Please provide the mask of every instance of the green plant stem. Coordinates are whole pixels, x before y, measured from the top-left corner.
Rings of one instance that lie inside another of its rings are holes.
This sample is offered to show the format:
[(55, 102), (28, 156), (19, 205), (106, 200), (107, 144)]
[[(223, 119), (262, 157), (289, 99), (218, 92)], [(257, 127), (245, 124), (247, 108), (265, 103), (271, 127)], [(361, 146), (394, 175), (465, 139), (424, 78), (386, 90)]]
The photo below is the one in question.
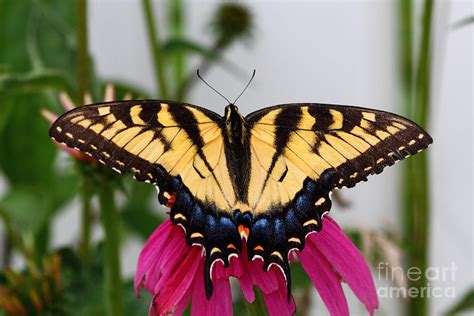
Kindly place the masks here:
[[(82, 102), (84, 97), (90, 90), (90, 69), (88, 47), (87, 11), (88, 5), (87, 0), (76, 0), (76, 4), (77, 30), (76, 34), (78, 46), (77, 67), (78, 80), (77, 101)], [(87, 263), (90, 258), (90, 246), (91, 224), (91, 199), (92, 193), (90, 189), (91, 184), (90, 181), (89, 176), (84, 173), (83, 175), (80, 196), (82, 208), (81, 219), (81, 236), (79, 248), (79, 253), (84, 263)]]
[(78, 93), (77, 100), (81, 103), (85, 94), (90, 91), (90, 70), (88, 50), (88, 41), (87, 18), (87, 0), (76, 0), (77, 33), (76, 31), (78, 47), (77, 65), (78, 81)]
[[(424, 273), (428, 267), (430, 210), (429, 201), (429, 174), (427, 154), (424, 152), (406, 161), (403, 186), (404, 202), (404, 238), (409, 244), (407, 255), (407, 268), (415, 267)], [(431, 40), (431, 25), (433, 5), (433, 0), (424, 0), (422, 27), (416, 77), (417, 81), (413, 82), (413, 62), (405, 64), (407, 55), (412, 53), (412, 27), (405, 29), (403, 34), (405, 45), (403, 45), (402, 64), (404, 68), (403, 79), (403, 84), (406, 94), (405, 104), (407, 116), (425, 128), (427, 128), (430, 98), (430, 80), (431, 58), (430, 54)], [(428, 315), (428, 302), (425, 296), (419, 295), (409, 300), (407, 312), (408, 315)], [(409, 280), (408, 288), (416, 288), (420, 291), (428, 285), (423, 273), (422, 277)], [(410, 1), (406, 0), (405, 9), (410, 11), (410, 13), (405, 12), (401, 15), (409, 15), (401, 18), (411, 19), (411, 14), (414, 4)], [(406, 20), (401, 23), (407, 25)]]
[(91, 254), (91, 235), (92, 215), (91, 200), (92, 196), (91, 183), (89, 176), (83, 173), (82, 177), (82, 181), (80, 189), (81, 211), (81, 237), (79, 247), (79, 254), (85, 264), (89, 263)]
[[(171, 34), (172, 38), (180, 40), (184, 37), (184, 30), (185, 26), (184, 23), (185, 21), (183, 11), (184, 9), (182, 0), (169, 0), (168, 2), (170, 21)], [(177, 88), (185, 78), (186, 70), (186, 65), (185, 52), (180, 51), (173, 54), (174, 77)]]
[(6, 268), (6, 267), (10, 265), (12, 252), (12, 245), (8, 234), (4, 231), (2, 231), (1, 237), (3, 241), (3, 255), (1, 259), (0, 265), (0, 269), (2, 270)]
[(148, 37), (153, 58), (154, 69), (155, 75), (155, 79), (157, 82), (157, 91), (162, 99), (168, 99), (169, 95), (168, 85), (165, 74), (164, 62), (163, 57), (161, 51), (161, 45), (158, 39), (158, 35), (157, 26), (153, 15), (153, 11), (152, 7), (151, 0), (142, 0), (142, 2), (145, 18)]
[(399, 0), (399, 11), (400, 21), (399, 25), (400, 37), (400, 55), (401, 83), (403, 102), (406, 115), (411, 115), (413, 96), (413, 23), (412, 18), (413, 14), (412, 9), (412, 0)]
[(430, 101), (430, 88), (431, 80), (430, 82), (431, 68), (431, 44), (432, 38), (431, 34), (432, 28), (433, 0), (425, 0), (423, 9), (421, 41), (419, 52), (417, 73), (416, 80), (416, 93), (415, 98), (416, 106), (414, 115), (420, 125), (426, 128), (428, 121), (428, 117)]
[(105, 281), (106, 307), (107, 315), (112, 316), (121, 316), (123, 313), (123, 301), (121, 275), (120, 260), (120, 240), (119, 236), (120, 226), (120, 218), (115, 204), (113, 187), (106, 179), (101, 185), (99, 192), (99, 200), (102, 226), (103, 226), (105, 235), (104, 246)]
[[(427, 154), (423, 152), (408, 161), (405, 167), (407, 175), (405, 178), (406, 182), (411, 181), (410, 187), (411, 192), (405, 192), (405, 196), (408, 197), (407, 202), (407, 207), (405, 209), (405, 218), (409, 218), (410, 226), (406, 227), (405, 232), (405, 240), (408, 240), (410, 244), (408, 251), (407, 262), (407, 268), (415, 267), (423, 273), (420, 278), (413, 278), (413, 280), (408, 280), (408, 288), (417, 288), (420, 292), (427, 287), (427, 280), (424, 274), (428, 267), (429, 241), (429, 223), (430, 219), (429, 198), (428, 164), (427, 159)], [(428, 315), (428, 301), (424, 295), (419, 295), (410, 299), (408, 305), (408, 315), (419, 315), (421, 316)]]

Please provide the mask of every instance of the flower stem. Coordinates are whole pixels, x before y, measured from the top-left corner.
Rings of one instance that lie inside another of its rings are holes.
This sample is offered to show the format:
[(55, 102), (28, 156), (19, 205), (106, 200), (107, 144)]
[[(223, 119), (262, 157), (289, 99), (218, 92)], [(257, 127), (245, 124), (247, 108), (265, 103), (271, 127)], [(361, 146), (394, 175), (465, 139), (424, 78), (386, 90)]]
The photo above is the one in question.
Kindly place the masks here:
[[(426, 129), (428, 120), (430, 97), (430, 80), (431, 58), (430, 54), (431, 40), (431, 26), (433, 6), (433, 0), (424, 0), (422, 27), (416, 77), (414, 75), (414, 70), (412, 58), (412, 26), (411, 17), (414, 4), (409, 0), (404, 0), (401, 9), (402, 25), (407, 26), (402, 29), (403, 43), (402, 63), (404, 71), (402, 76), (404, 88), (406, 115)], [(404, 198), (404, 239), (410, 243), (407, 253), (407, 268), (415, 267), (424, 273), (428, 267), (428, 256), (429, 244), (428, 240), (430, 216), (429, 199), (429, 175), (427, 154), (424, 152), (408, 160), (405, 165), (403, 190)], [(428, 302), (425, 296), (421, 295), (409, 300), (407, 311), (409, 315), (428, 315)], [(417, 288), (420, 293), (427, 287), (427, 280), (424, 276), (409, 281), (408, 287)], [(414, 76), (417, 82), (413, 81)]]
[[(184, 35), (184, 23), (185, 21), (183, 13), (183, 4), (182, 0), (168, 0), (168, 7), (170, 19), (171, 36), (175, 39), (182, 39)], [(172, 56), (173, 59), (174, 81), (177, 88), (185, 78), (186, 70), (186, 61), (184, 52), (177, 52)]]
[(121, 275), (120, 260), (120, 240), (119, 236), (120, 222), (120, 218), (115, 204), (113, 186), (107, 181), (103, 181), (99, 193), (99, 200), (102, 224), (104, 229), (105, 237), (104, 247), (105, 263), (105, 278), (106, 304), (106, 311), (109, 316), (121, 316), (123, 313), (123, 301)]
[(84, 263), (88, 263), (90, 260), (90, 256), (91, 224), (92, 213), (91, 202), (92, 193), (91, 186), (91, 182), (89, 176), (83, 173), (82, 179), (82, 183), (80, 189), (80, 197), (82, 209), (81, 216), (81, 237), (79, 245), (79, 253)]
[(418, 59), (418, 66), (416, 80), (416, 90), (415, 101), (417, 105), (415, 109), (415, 117), (421, 126), (426, 127), (427, 125), (430, 101), (430, 91), (431, 59), (431, 53), (430, 55), (432, 37), (431, 34), (432, 28), (433, 0), (425, 0), (423, 9), (422, 34)]
[(412, 41), (413, 41), (412, 0), (401, 0), (399, 9), (400, 25), (400, 44), (401, 84), (403, 101), (405, 114), (411, 116), (411, 112), (413, 99), (413, 47)]
[(78, 46), (77, 66), (78, 80), (78, 100), (82, 102), (82, 99), (87, 92), (90, 91), (90, 70), (88, 50), (88, 43), (87, 20), (87, 0), (76, 0), (76, 4), (77, 30), (76, 34)]
[(164, 62), (161, 50), (161, 45), (158, 39), (158, 33), (157, 28), (153, 14), (151, 0), (142, 0), (142, 3), (145, 16), (147, 32), (151, 50), (152, 54), (155, 73), (155, 78), (157, 82), (157, 93), (159, 93), (161, 98), (166, 99), (169, 97), (168, 91), (168, 87), (165, 74)]

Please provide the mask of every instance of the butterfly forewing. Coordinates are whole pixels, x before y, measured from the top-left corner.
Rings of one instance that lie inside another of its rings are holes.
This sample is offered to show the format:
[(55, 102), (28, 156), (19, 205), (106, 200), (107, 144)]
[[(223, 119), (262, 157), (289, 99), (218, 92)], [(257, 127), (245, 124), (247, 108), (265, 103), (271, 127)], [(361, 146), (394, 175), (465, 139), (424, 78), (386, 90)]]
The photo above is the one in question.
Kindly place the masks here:
[(224, 151), (224, 144), (221, 126), (221, 117), (213, 112), (194, 106), (179, 103), (155, 101), (125, 101), (123, 102), (111, 102), (80, 107), (65, 114), (54, 123), (50, 130), (51, 137), (58, 141), (87, 153), (108, 166), (122, 173), (131, 172), (139, 180), (157, 184), (170, 176), (180, 176), (183, 182), (197, 198), (214, 203), (223, 210), (229, 210), (236, 201), (228, 173), (222, 172), (220, 164), (226, 165)]
[(304, 180), (308, 177), (316, 181), (328, 191), (345, 186), (350, 187), (361, 181), (365, 181), (368, 175), (381, 172), (383, 168), (392, 164), (427, 147), (432, 141), (431, 137), (416, 124), (395, 114), (357, 107), (315, 104), (289, 104), (266, 108), (248, 115), (246, 119), (250, 127), (250, 142), (252, 151), (249, 202), (257, 213), (264, 212), (276, 205), (280, 205), (292, 200), (303, 184)]

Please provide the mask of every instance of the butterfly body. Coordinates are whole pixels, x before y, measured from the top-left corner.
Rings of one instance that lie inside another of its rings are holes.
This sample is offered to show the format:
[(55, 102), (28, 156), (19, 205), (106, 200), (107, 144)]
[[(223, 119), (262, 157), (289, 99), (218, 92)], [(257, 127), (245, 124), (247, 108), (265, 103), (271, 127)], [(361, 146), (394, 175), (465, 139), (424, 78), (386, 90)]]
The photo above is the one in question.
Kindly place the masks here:
[(229, 162), (229, 170), (232, 170), (232, 178), (235, 192), (239, 201), (244, 201), (245, 199), (248, 177), (247, 172), (250, 162), (250, 157), (248, 149), (248, 137), (247, 139), (248, 132), (244, 117), (240, 113), (235, 105), (229, 104), (225, 109), (225, 127), (224, 127), (227, 146), (226, 145), (227, 150), (225, 153)]
[(249, 260), (263, 259), (265, 270), (275, 264), (283, 270), (289, 289), (291, 285), (288, 258), (292, 250), (303, 251), (306, 236), (322, 229), (322, 216), (331, 209), (330, 193), (334, 188), (349, 187), (366, 180), (368, 175), (379, 173), (386, 167), (427, 147), (432, 141), (431, 137), (416, 124), (395, 114), (364, 108), (336, 105), (314, 104), (285, 104), (262, 109), (244, 117), (232, 103), (227, 106), (223, 117), (211, 111), (192, 105), (162, 100), (142, 100), (104, 103), (85, 106), (73, 110), (60, 117), (51, 128), (50, 135), (58, 141), (87, 153), (117, 171), (133, 173), (137, 180), (150, 182), (159, 188), (158, 200), (170, 208), (171, 221), (185, 229), (187, 244), (204, 246), (206, 259), (205, 271), (206, 293), (209, 298), (212, 293), (212, 265), (219, 260), (228, 265), (231, 257), (241, 255), (245, 245)]

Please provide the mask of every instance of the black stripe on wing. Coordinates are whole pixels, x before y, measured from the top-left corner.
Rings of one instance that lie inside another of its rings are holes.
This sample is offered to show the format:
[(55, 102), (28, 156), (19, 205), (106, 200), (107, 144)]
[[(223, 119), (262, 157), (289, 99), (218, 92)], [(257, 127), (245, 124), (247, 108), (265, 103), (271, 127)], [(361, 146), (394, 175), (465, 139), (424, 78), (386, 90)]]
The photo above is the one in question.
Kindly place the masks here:
[[(276, 149), (274, 153), (264, 182), (261, 189), (261, 194), (262, 194), (273, 171), (277, 161), (284, 152), (290, 140), (291, 134), (293, 131), (283, 126), (297, 126), (299, 121), (301, 117), (301, 109), (296, 107), (289, 107), (285, 108), (276, 116), (275, 121), (276, 128), (275, 132), (274, 145)], [(287, 171), (282, 174), (281, 178), (283, 178)]]

